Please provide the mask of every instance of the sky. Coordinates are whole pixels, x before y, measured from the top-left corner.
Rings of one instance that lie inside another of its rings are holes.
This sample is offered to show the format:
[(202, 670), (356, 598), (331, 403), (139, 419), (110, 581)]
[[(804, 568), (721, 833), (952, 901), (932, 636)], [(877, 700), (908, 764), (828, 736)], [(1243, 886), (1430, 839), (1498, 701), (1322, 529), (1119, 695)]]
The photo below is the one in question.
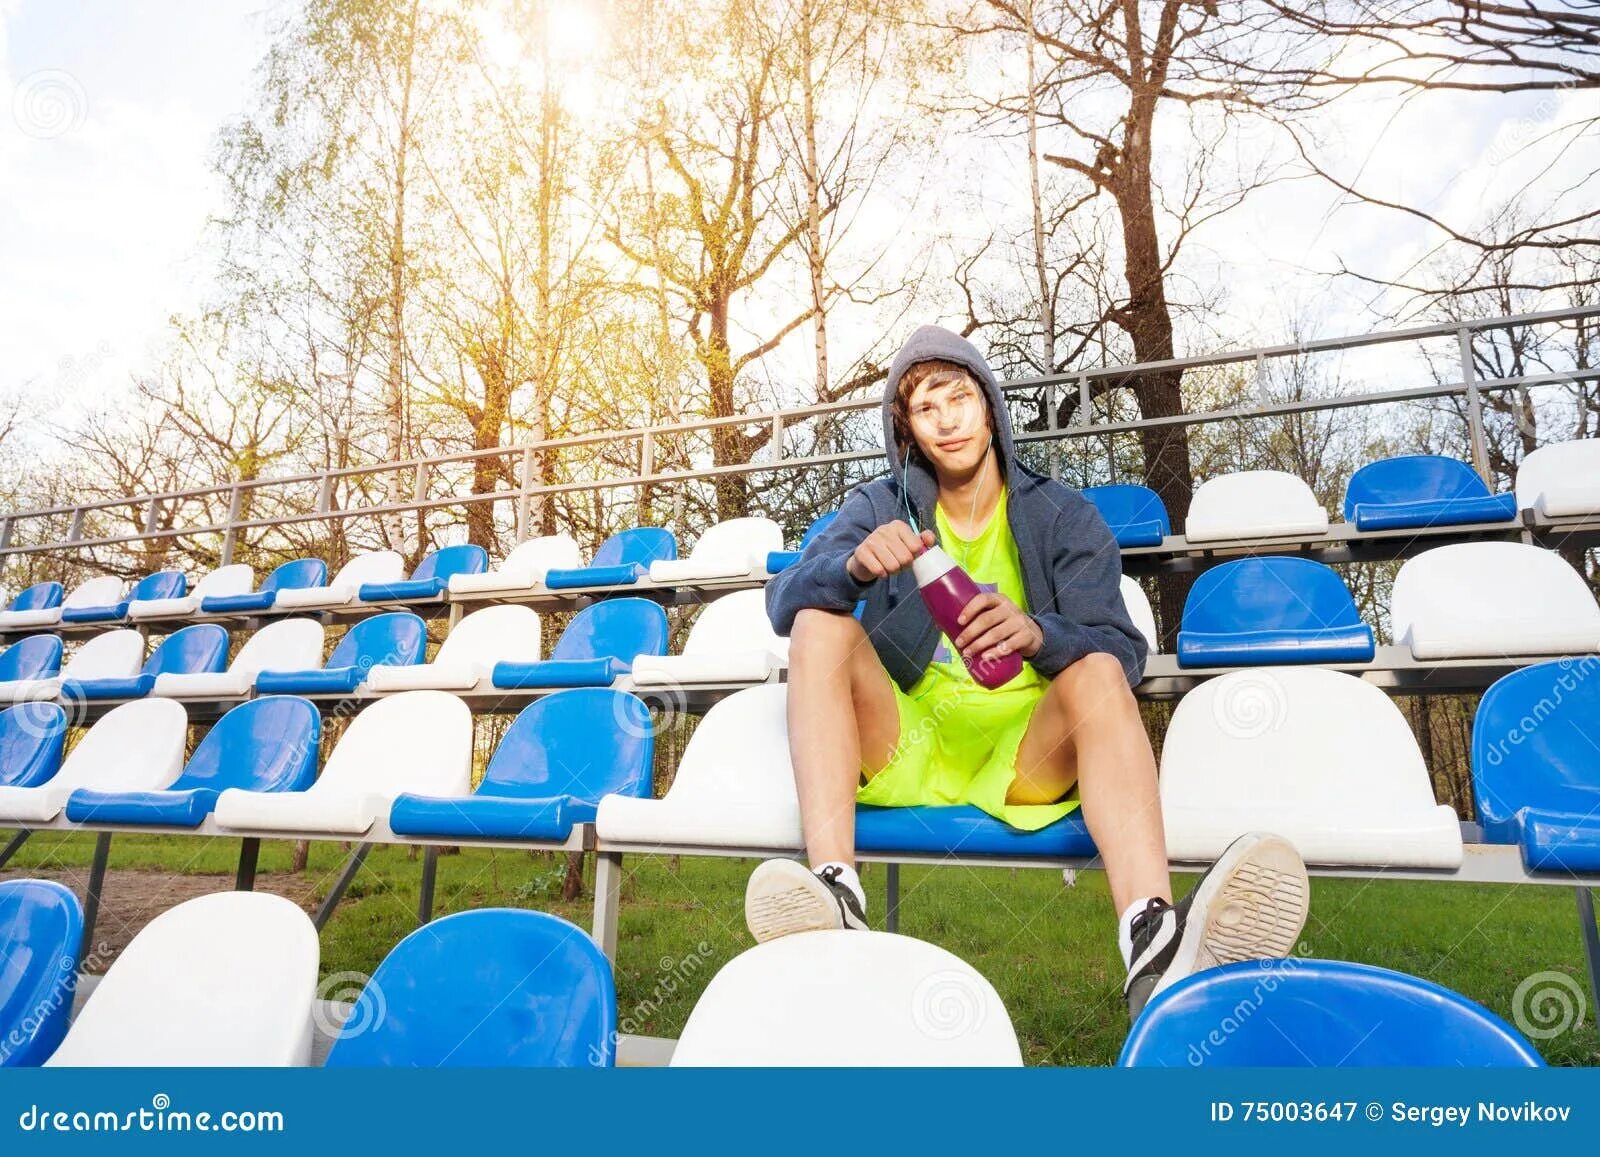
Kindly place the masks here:
[[(122, 395), (132, 377), (159, 364), (171, 316), (192, 311), (204, 300), (211, 260), (208, 218), (220, 208), (220, 189), (210, 169), (217, 129), (245, 106), (275, 17), (289, 0), (152, 0), (146, 3), (60, 0), (0, 0), (0, 396), (18, 391), (35, 406), (92, 405)], [(1207, 344), (1249, 345), (1290, 340), (1296, 325), (1325, 336), (1366, 330), (1390, 303), (1369, 288), (1328, 279), (1338, 262), (1383, 275), (1402, 275), (1436, 243), (1436, 234), (1416, 220), (1343, 204), (1328, 188), (1302, 181), (1265, 190), (1193, 239), (1190, 272), (1225, 288)], [(1318, 124), (1329, 156), (1372, 189), (1471, 225), (1484, 204), (1515, 191), (1533, 166), (1526, 156), (1508, 160), (1514, 148), (1594, 94), (1442, 97), (1408, 109), (1380, 96), (1351, 102)], [(945, 181), (1024, 181), (1020, 144), (972, 141)], [(784, 353), (804, 376), (809, 338), (802, 331)], [(1553, 190), (1580, 162), (1568, 156), (1540, 180)], [(934, 207), (954, 205), (955, 190), (933, 184)], [(980, 214), (962, 226), (975, 235), (993, 225)]]

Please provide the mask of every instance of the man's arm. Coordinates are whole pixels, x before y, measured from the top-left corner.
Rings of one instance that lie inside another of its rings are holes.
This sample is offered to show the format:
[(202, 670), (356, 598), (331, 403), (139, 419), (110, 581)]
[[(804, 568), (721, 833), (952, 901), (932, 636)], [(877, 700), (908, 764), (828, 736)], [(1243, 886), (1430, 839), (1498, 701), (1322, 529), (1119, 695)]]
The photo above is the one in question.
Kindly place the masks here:
[(1053, 561), (1055, 604), (1032, 613), (1043, 634), (1043, 642), (1029, 661), (1042, 674), (1051, 678), (1089, 653), (1108, 652), (1120, 661), (1130, 686), (1140, 683), (1149, 646), (1127, 613), (1120, 590), (1121, 566), (1119, 548), (1103, 519), (1086, 501), (1075, 510), (1063, 510), (1057, 517), (1053, 539), (1055, 550)]
[(858, 488), (848, 496), (834, 521), (807, 546), (801, 558), (768, 581), (765, 590), (766, 609), (774, 629), (779, 636), (788, 636), (799, 611), (810, 608), (849, 613), (872, 585), (857, 581), (848, 571), (846, 563), (856, 548), (877, 526), (870, 499)]

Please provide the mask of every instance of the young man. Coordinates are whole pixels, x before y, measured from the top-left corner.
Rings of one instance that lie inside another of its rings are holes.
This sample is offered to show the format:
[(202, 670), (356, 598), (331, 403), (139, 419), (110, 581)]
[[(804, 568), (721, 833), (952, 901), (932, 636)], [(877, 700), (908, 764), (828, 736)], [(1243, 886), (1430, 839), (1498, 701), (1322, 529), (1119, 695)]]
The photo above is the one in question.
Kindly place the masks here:
[[(790, 859), (760, 864), (747, 885), (746, 918), (757, 941), (811, 928), (866, 928), (865, 899), (854, 865), (855, 802), (886, 806), (971, 804), (1019, 829), (1036, 830), (1081, 806), (1107, 872), (1127, 975), (1123, 993), (1135, 1017), (1151, 995), (1191, 972), (1232, 960), (1283, 955), (1292, 948), (1307, 915), (1308, 888), (1301, 857), (1280, 837), (1252, 833), (1235, 842), (1176, 907), (1171, 896), (1154, 758), (1131, 688), (1141, 677), (1147, 647), (1120, 598), (1120, 553), (1102, 518), (1080, 493), (1018, 464), (1006, 409), (989, 365), (968, 341), (937, 326), (915, 332), (890, 366), (882, 410), (890, 477), (860, 485), (799, 562), (770, 581), (765, 598), (774, 628), (791, 639), (788, 684), (790, 745), (811, 871)], [(981, 585), (955, 638), (943, 637), (920, 597), (909, 566), (915, 556), (936, 542)], [(994, 691), (974, 682), (964, 662), (1013, 652), (1025, 659), (1021, 673)]]

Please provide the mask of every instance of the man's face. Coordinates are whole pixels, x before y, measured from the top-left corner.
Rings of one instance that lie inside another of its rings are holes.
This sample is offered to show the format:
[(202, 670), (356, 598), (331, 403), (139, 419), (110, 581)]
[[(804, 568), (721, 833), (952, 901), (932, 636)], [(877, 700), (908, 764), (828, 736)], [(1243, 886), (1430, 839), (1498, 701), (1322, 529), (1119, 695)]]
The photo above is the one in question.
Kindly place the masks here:
[(980, 388), (969, 379), (932, 379), (917, 386), (908, 399), (907, 410), (910, 428), (918, 446), (940, 475), (964, 476), (978, 468), (989, 448), (988, 406)]

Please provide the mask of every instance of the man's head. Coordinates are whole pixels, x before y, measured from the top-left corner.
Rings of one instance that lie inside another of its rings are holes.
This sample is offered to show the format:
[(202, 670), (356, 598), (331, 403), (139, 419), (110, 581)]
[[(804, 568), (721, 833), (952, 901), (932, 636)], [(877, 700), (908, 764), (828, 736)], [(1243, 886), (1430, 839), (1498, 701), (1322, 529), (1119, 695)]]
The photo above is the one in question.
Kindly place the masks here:
[(905, 458), (915, 451), (942, 477), (963, 477), (980, 467), (992, 443), (994, 428), (990, 409), (982, 386), (966, 368), (952, 361), (926, 360), (911, 365), (900, 378), (891, 410), (896, 440)]

